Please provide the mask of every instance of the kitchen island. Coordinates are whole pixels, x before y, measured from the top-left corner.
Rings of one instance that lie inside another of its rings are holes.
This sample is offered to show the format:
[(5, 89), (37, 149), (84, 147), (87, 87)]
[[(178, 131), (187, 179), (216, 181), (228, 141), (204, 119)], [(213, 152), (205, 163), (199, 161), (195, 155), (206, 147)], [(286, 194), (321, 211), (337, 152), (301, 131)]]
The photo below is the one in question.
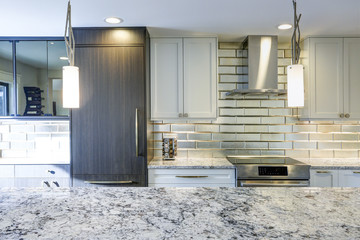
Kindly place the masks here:
[(0, 192), (0, 239), (209, 239), (266, 239), (270, 238), (287, 239), (319, 238), (324, 239), (355, 239), (360, 237), (360, 188), (194, 188), (56, 188), (52, 189), (36, 188), (21, 189), (3, 188)]

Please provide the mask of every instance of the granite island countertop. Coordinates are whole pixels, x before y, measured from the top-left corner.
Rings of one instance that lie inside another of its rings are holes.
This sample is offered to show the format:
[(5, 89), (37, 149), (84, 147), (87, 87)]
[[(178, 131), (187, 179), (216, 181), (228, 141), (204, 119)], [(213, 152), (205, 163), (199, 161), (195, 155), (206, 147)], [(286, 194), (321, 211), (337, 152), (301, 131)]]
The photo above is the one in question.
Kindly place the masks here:
[(162, 160), (162, 158), (155, 158), (148, 163), (148, 168), (151, 169), (161, 168), (162, 169), (185, 168), (199, 169), (204, 168), (215, 168), (219, 169), (230, 168), (235, 168), (235, 166), (225, 158), (178, 158), (174, 160)]
[(210, 239), (302, 239), (306, 238), (325, 239), (358, 239), (360, 235), (360, 188), (195, 188), (103, 188), (39, 189), (0, 189), (0, 239)]

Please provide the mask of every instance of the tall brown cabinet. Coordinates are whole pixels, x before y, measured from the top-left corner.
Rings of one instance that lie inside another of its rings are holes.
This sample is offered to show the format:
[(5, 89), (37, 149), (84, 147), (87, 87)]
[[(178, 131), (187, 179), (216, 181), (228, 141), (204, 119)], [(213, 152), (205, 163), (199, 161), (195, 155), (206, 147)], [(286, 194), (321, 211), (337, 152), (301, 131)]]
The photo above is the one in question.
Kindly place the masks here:
[(71, 110), (71, 147), (73, 186), (147, 186), (147, 159), (151, 157), (147, 150), (147, 126), (149, 122), (149, 109), (148, 46), (149, 38), (146, 28), (74, 28), (74, 32), (76, 44), (75, 55), (75, 65), (79, 67), (80, 73), (80, 108)]

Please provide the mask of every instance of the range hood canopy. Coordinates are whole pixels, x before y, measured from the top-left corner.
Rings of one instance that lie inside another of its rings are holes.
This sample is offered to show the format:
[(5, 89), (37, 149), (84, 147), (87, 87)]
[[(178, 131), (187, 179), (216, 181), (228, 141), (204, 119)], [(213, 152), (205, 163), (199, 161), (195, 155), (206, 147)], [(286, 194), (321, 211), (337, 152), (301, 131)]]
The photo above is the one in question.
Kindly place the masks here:
[(278, 48), (277, 50), (278, 43), (277, 36), (262, 36), (253, 35), (248, 37), (243, 41), (242, 46), (242, 50), (248, 50), (248, 89), (235, 89), (225, 94), (228, 96), (239, 95), (284, 95), (288, 91), (278, 89), (278, 71), (277, 66)]

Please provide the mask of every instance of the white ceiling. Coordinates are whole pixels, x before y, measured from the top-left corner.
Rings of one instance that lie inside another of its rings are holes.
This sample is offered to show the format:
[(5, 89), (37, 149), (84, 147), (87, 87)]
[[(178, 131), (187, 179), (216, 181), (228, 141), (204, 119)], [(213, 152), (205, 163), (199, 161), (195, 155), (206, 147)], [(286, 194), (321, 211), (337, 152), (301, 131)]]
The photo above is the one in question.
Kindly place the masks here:
[[(281, 31), (276, 28), (279, 23), (293, 23), (293, 17), (292, 0), (72, 0), (72, 27), (86, 27), (113, 26), (104, 22), (104, 17), (115, 16), (123, 18), (124, 22), (114, 26), (147, 26), (151, 36), (188, 35), (217, 35), (220, 41), (240, 41), (244, 36), (254, 34), (268, 34), (279, 35), (280, 42), (290, 42), (291, 30)], [(66, 14), (67, 0), (0, 0), (1, 7), (0, 22), (0, 36), (63, 36)], [(300, 25), (302, 36), (315, 35), (350, 36), (360, 36), (360, 0), (298, 0), (298, 13), (303, 13)]]

